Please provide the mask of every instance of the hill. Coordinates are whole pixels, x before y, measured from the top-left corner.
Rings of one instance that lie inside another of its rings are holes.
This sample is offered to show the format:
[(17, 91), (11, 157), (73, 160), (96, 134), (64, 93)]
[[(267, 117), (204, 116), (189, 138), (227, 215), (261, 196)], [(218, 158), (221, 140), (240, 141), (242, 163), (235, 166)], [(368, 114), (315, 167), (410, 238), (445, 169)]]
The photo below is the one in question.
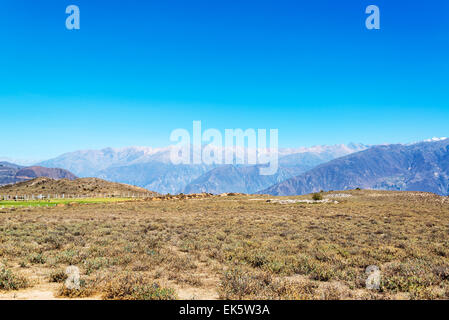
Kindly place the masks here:
[(103, 194), (119, 196), (127, 196), (128, 194), (143, 195), (156, 195), (156, 193), (149, 191), (145, 189), (129, 185), (110, 182), (96, 178), (82, 178), (74, 180), (63, 179), (57, 180), (42, 177), (35, 179), (6, 186), (0, 187), (0, 194), (18, 195), (27, 194), (27, 195), (34, 194), (51, 194), (80, 195), (86, 195), (94, 196), (99, 194)]
[(298, 195), (325, 190), (345, 190), (357, 188), (411, 191), (425, 191), (443, 195), (449, 195), (449, 139), (439, 141), (418, 143), (411, 145), (386, 145), (378, 146), (325, 163), (305, 173), (292, 178), (259, 192), (264, 194), (281, 195)]
[(25, 167), (14, 164), (7, 162), (0, 162), (0, 185), (14, 184), (15, 183), (30, 180), (39, 177), (46, 177), (54, 179), (66, 179), (73, 180), (78, 178), (75, 175), (68, 171), (63, 169), (55, 168), (48, 168), (36, 166), (29, 167)]

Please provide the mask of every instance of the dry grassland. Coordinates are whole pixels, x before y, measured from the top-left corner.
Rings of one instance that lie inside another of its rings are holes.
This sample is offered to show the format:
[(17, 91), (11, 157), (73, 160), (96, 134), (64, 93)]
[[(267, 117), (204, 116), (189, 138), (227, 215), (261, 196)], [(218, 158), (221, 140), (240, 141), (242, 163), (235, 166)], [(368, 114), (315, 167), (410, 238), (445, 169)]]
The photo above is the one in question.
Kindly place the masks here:
[[(196, 199), (93, 204), (52, 208), (3, 209), (0, 216), (0, 298), (13, 299), (85, 298), (102, 299), (444, 299), (449, 298), (449, 199), (431, 194), (414, 192), (353, 191), (322, 194), (333, 201), (325, 203), (283, 202), (267, 202), (268, 196), (233, 196)], [(81, 269), (81, 289), (72, 291), (63, 288), (65, 267), (75, 265)], [(365, 290), (365, 268), (369, 265), (378, 265), (382, 274), (380, 291)], [(287, 199), (312, 199), (310, 195)]]

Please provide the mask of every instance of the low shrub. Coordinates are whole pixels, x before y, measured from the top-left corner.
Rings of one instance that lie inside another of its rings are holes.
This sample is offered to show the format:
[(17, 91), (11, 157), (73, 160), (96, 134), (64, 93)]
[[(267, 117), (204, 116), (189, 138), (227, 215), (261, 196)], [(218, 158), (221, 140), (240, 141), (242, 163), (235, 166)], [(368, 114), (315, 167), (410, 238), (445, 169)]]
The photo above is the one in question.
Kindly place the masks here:
[(33, 264), (44, 264), (46, 263), (46, 259), (45, 258), (42, 254), (38, 253), (34, 253), (36, 254), (32, 254), (29, 258), (29, 262)]
[(147, 279), (140, 275), (132, 274), (129, 273), (118, 277), (107, 283), (105, 289), (104, 299), (117, 300), (173, 300), (177, 299), (174, 289), (161, 287), (156, 283)]
[(323, 197), (321, 193), (315, 193), (312, 195), (312, 199), (315, 201), (323, 200)]
[(50, 273), (49, 277), (49, 281), (55, 283), (60, 283), (64, 282), (67, 278), (67, 275), (64, 270), (60, 269), (59, 270), (55, 270)]
[(28, 287), (29, 283), (28, 283), (27, 279), (21, 276), (14, 275), (11, 271), (2, 266), (0, 266), (0, 290), (16, 290)]
[(96, 292), (95, 287), (93, 282), (86, 282), (85, 280), (81, 279), (80, 284), (80, 288), (78, 289), (68, 289), (63, 283), (59, 290), (57, 294), (59, 297), (76, 298), (84, 298), (92, 296), (95, 292)]
[(299, 281), (292, 281), (277, 279), (267, 272), (256, 272), (238, 267), (226, 271), (222, 277), (219, 289), (219, 295), (221, 299), (250, 299), (257, 300), (261, 299), (266, 300), (280, 299), (293, 300), (299, 300), (310, 299), (316, 296), (317, 285), (311, 281), (306, 279)]

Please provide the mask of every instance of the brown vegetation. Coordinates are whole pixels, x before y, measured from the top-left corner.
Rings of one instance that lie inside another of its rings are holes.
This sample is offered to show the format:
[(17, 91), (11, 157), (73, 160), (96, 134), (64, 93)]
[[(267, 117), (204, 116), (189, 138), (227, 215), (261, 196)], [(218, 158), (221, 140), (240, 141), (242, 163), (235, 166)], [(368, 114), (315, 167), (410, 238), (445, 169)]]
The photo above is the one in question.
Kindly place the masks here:
[(41, 194), (45, 195), (49, 194), (68, 195), (88, 195), (92, 196), (101, 195), (114, 195), (118, 196), (131, 195), (156, 195), (156, 193), (149, 191), (145, 189), (125, 184), (115, 183), (96, 178), (82, 178), (71, 181), (67, 179), (55, 180), (42, 177), (12, 185), (0, 187), (0, 195), (37, 195)]
[[(177, 298), (280, 299), (449, 299), (449, 202), (447, 198), (425, 193), (411, 192), (354, 191), (322, 194), (323, 198), (338, 198), (338, 202), (318, 203), (277, 203), (253, 200), (252, 196), (240, 196), (163, 199), (173, 201), (149, 201), (84, 205), (70, 207), (3, 210), (0, 216), (0, 261), (9, 272), (5, 278), (39, 275), (39, 279), (28, 281), (31, 287), (37, 282), (53, 283), (60, 288), (53, 293), (57, 296), (78, 298), (89, 296), (107, 299), (173, 299)], [(63, 289), (64, 269), (71, 264), (81, 269), (81, 289), (75, 292)], [(365, 268), (370, 265), (378, 265), (382, 275), (380, 291), (365, 290)], [(0, 291), (21, 289), (17, 287), (2, 286)], [(311, 199), (309, 195), (289, 199)], [(257, 196), (265, 201), (269, 197)]]

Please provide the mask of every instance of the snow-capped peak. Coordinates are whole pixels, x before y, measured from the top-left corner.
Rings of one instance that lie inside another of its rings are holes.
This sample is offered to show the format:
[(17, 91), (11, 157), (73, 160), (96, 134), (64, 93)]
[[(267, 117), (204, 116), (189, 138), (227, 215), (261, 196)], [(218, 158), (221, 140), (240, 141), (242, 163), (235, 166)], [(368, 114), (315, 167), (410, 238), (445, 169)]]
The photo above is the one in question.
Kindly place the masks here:
[(443, 141), (449, 138), (446, 137), (442, 137), (438, 138), (439, 137), (433, 137), (433, 138), (422, 141), (425, 142), (434, 142)]

